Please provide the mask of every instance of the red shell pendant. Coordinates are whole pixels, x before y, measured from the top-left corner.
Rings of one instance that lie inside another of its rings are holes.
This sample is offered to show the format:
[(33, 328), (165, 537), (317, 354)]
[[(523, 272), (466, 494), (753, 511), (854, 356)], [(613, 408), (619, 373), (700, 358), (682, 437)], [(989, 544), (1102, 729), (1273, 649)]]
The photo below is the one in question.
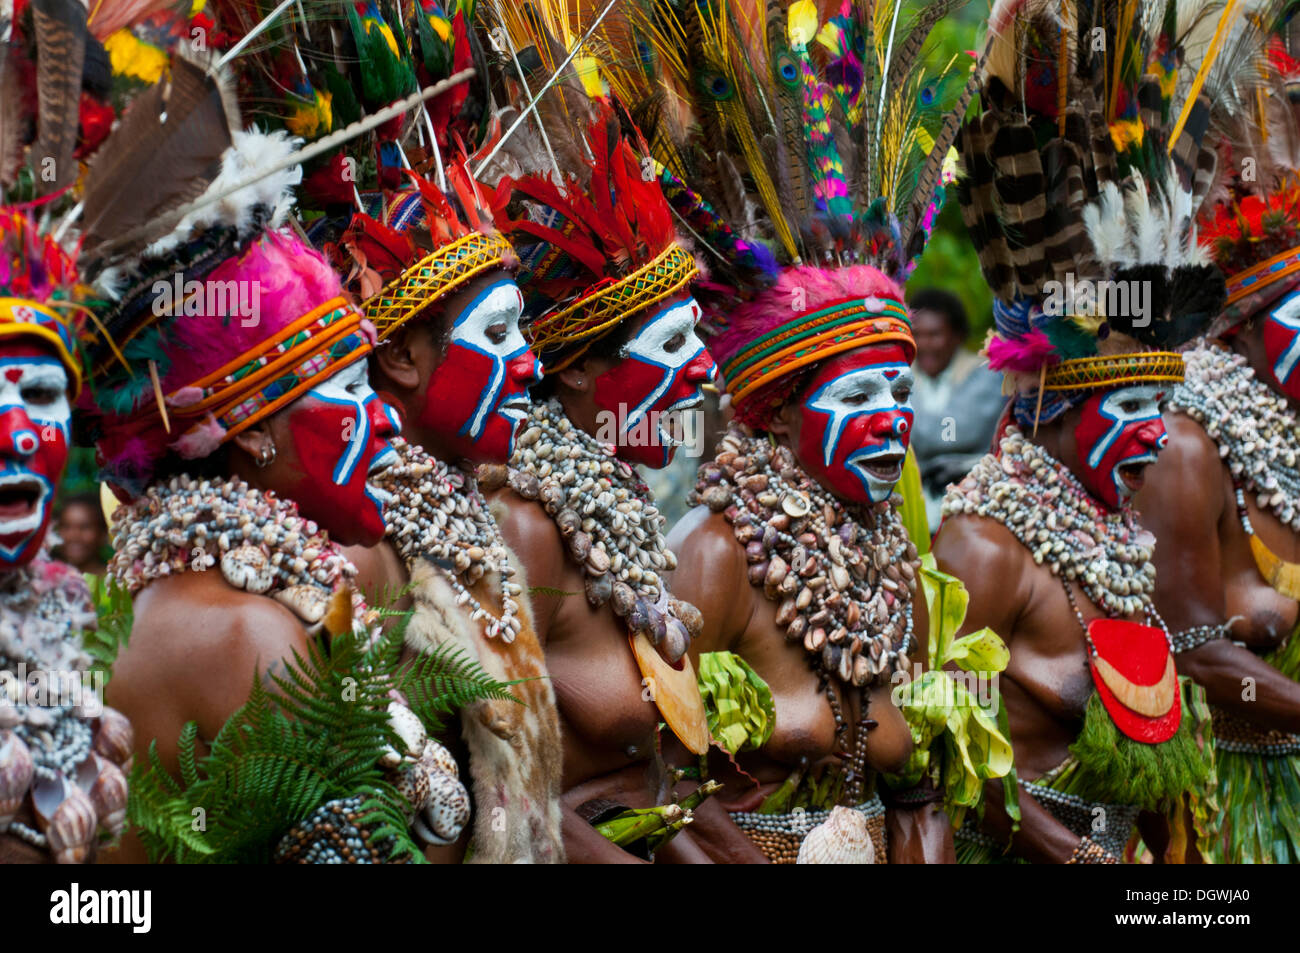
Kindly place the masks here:
[(1089, 659), (1090, 670), (1100, 698), (1115, 724), (1126, 736), (1141, 742), (1154, 744), (1167, 741), (1177, 732), (1181, 717), (1181, 699), (1173, 657), (1164, 632), (1156, 628), (1122, 620), (1096, 619), (1088, 624), (1088, 634), (1097, 654)]

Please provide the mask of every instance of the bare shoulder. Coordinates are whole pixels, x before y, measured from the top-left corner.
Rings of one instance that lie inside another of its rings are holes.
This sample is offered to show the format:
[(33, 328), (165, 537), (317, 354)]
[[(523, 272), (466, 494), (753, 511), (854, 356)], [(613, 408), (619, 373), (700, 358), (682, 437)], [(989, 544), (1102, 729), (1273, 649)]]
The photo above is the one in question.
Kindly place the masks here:
[(536, 585), (547, 585), (556, 581), (568, 564), (562, 538), (554, 522), (541, 505), (534, 501), (524, 499), (508, 488), (503, 488), (490, 495), (491, 502), (504, 510), (498, 518), (498, 524), (506, 541), (527, 567), (530, 582)]
[(668, 580), (674, 595), (696, 605), (703, 614), (705, 622), (700, 647), (705, 651), (730, 647), (744, 633), (754, 613), (754, 588), (749, 584), (745, 554), (724, 516), (700, 505), (687, 513), (673, 529), (668, 540), (669, 547), (677, 557), (677, 567)]
[(1197, 421), (1181, 413), (1171, 413), (1164, 418), (1169, 440), (1150, 469), (1145, 485), (1138, 495), (1135, 504), (1144, 519), (1162, 521), (1166, 515), (1178, 522), (1185, 522), (1189, 512), (1199, 513), (1211, 523), (1217, 522), (1223, 508), (1226, 478), (1218, 447)]
[(985, 626), (992, 627), (1006, 638), (1010, 633), (1010, 625), (1031, 599), (1033, 562), (1030, 553), (1010, 530), (996, 520), (971, 514), (961, 514), (946, 518), (934, 542), (933, 549), (938, 569), (962, 580), (970, 596), (970, 609), (963, 629), (967, 631)]
[(390, 542), (386, 540), (373, 547), (351, 546), (343, 548), (343, 553), (357, 569), (356, 584), (365, 597), (368, 605), (402, 610), (409, 607), (411, 600), (408, 594), (397, 601), (393, 598), (407, 584), (408, 576), (404, 563)]
[(172, 741), (186, 721), (195, 720), (208, 738), (246, 698), (256, 673), (292, 657), (293, 650), (305, 651), (306, 629), (288, 609), (269, 598), (232, 589), (217, 572), (183, 574), (151, 584), (136, 597), (132, 633), (114, 665), (109, 689), (111, 702), (136, 723), (142, 744), (157, 736), (161, 746)]

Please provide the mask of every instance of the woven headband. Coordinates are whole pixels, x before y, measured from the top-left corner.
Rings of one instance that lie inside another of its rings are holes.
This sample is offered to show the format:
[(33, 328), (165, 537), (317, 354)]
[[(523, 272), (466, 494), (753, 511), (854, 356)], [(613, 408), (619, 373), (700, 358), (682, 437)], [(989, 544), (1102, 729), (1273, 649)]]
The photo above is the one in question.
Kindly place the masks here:
[(898, 341), (914, 349), (914, 341), (906, 309), (901, 302), (888, 297), (858, 297), (829, 304), (815, 310), (799, 314), (790, 321), (761, 336), (737, 353), (723, 366), (722, 373), (734, 403), (739, 404), (759, 389), (788, 374), (837, 354), (873, 343)]
[(390, 283), (379, 293), (364, 303), (366, 314), (376, 326), (380, 340), (384, 340), (398, 328), (432, 303), (483, 272), (500, 267), (513, 255), (512, 245), (501, 235), (474, 232), (437, 249), (406, 270), (400, 277)]
[(1226, 281), (1227, 295), (1223, 312), (1214, 320), (1208, 336), (1217, 336), (1270, 304), (1286, 290), (1281, 284), (1289, 279), (1288, 286), (1300, 278), (1300, 247), (1296, 247), (1228, 277)]
[[(694, 258), (674, 242), (649, 262), (626, 276), (595, 286), (575, 301), (530, 323), (527, 332), (535, 351), (539, 353), (595, 338), (634, 314), (675, 294), (688, 285), (698, 272)], [(549, 374), (564, 369), (581, 355), (581, 351), (560, 362), (546, 362), (545, 372)]]
[(1080, 390), (1116, 387), (1129, 384), (1166, 382), (1181, 383), (1184, 377), (1184, 361), (1182, 355), (1174, 352), (1148, 351), (1070, 359), (1046, 368), (1043, 389), (1048, 391)]
[[(374, 334), (360, 313), (342, 297), (335, 297), (292, 323), (257, 347), (182, 390), (192, 395), (195, 388), (202, 392), (197, 400), (187, 399), (182, 405), (175, 402), (178, 392), (167, 400), (174, 416), (182, 419), (211, 415), (225, 431), (221, 443), (281, 409), (316, 384), (319, 378), (327, 377), (364, 356), (373, 348)], [(191, 427), (187, 435), (203, 425)]]
[(52, 345), (67, 368), (73, 382), (73, 397), (79, 395), (82, 382), (81, 364), (76, 358), (76, 345), (71, 321), (47, 305), (21, 298), (0, 297), (0, 336), (31, 336), (40, 338)]

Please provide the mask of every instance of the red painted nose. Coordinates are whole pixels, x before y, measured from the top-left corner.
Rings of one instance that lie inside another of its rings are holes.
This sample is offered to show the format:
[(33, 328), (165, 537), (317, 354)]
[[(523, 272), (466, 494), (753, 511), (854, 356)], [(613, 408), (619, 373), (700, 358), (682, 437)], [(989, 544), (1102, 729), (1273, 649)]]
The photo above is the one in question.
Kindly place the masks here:
[(541, 362), (531, 350), (522, 353), (508, 362), (507, 370), (510, 377), (520, 388), (527, 388), (540, 381), (542, 374)]
[(707, 348), (688, 363), (685, 370), (685, 378), (692, 383), (700, 383), (711, 381), (716, 375), (716, 365)]
[(1157, 449), (1162, 448), (1167, 441), (1167, 433), (1162, 419), (1157, 418), (1143, 424), (1138, 431), (1138, 439), (1146, 446)]
[(26, 459), (34, 455), (40, 444), (40, 434), (24, 409), (20, 407), (12, 407), (0, 415), (0, 454)]
[(873, 437), (882, 440), (892, 437), (903, 439), (910, 430), (910, 422), (905, 414), (899, 411), (874, 414), (869, 423), (869, 431)]

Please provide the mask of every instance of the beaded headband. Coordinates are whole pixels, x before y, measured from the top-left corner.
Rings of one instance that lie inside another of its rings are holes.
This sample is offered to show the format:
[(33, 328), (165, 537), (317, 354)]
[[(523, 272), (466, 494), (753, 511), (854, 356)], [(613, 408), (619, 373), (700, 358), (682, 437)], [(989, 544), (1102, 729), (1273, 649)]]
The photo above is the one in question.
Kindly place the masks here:
[[(218, 442), (222, 443), (285, 406), (316, 384), (319, 377), (328, 377), (371, 352), (375, 338), (373, 327), (341, 296), (319, 306), (247, 352), (193, 384), (169, 395), (167, 403), (178, 418), (213, 417), (223, 432)], [(194, 424), (179, 441), (184, 456), (187, 437), (195, 436), (204, 424)]]
[(882, 297), (845, 299), (796, 316), (790, 321), (762, 335), (731, 358), (721, 370), (734, 404), (738, 405), (757, 390), (792, 372), (840, 353), (870, 344), (888, 341), (902, 342), (914, 351), (915, 347), (907, 312), (902, 302)]
[(1165, 351), (1141, 351), (1129, 353), (1078, 358), (1062, 361), (1047, 368), (1044, 377), (1043, 389), (1047, 391), (1112, 388), (1130, 384), (1163, 382), (1180, 383), (1184, 380), (1184, 360), (1180, 353)]
[(501, 235), (473, 232), (437, 249), (406, 270), (401, 276), (364, 303), (366, 314), (375, 323), (380, 341), (384, 340), (398, 328), (431, 304), (485, 271), (503, 267), (514, 254), (510, 243)]
[(1214, 321), (1209, 334), (1215, 337), (1269, 305), (1293, 286), (1300, 277), (1300, 245), (1229, 276), (1226, 281), (1227, 295), (1223, 311)]
[[(652, 260), (624, 277), (595, 287), (570, 304), (531, 323), (526, 330), (536, 352), (541, 352), (594, 338), (620, 323), (629, 316), (671, 296), (687, 286), (698, 272), (694, 258), (674, 242)], [(546, 372), (554, 373), (574, 362), (584, 352), (580, 350), (560, 361), (546, 364)]]
[(53, 345), (69, 373), (72, 381), (74, 398), (80, 393), (82, 381), (81, 363), (76, 357), (77, 351), (73, 325), (70, 319), (49, 306), (27, 299), (11, 297), (0, 297), (0, 337), (17, 336), (37, 337)]

